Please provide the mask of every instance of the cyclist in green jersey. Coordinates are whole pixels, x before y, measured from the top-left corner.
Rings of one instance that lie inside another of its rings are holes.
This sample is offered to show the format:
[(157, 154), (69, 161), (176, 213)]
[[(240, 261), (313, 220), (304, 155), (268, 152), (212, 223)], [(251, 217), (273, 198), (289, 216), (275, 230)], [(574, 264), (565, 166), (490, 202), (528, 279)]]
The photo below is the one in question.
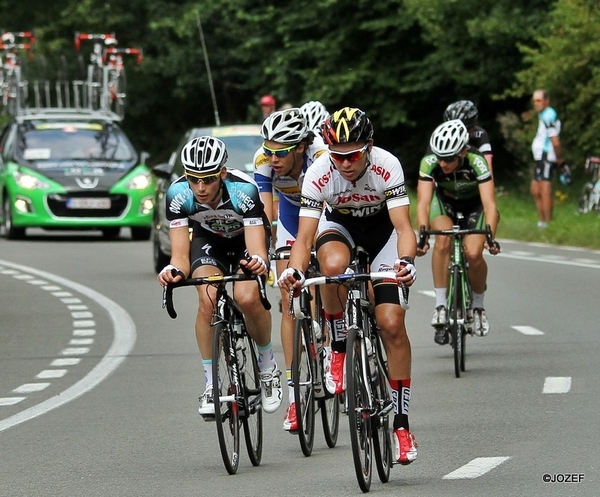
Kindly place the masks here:
[[(468, 146), (469, 136), (467, 128), (458, 118), (446, 122), (437, 127), (431, 136), (430, 145), (433, 153), (423, 157), (419, 169), (417, 218), (418, 226), (436, 230), (449, 230), (454, 224), (461, 224), (462, 228), (484, 229), (488, 223), (494, 236), (498, 221), (493, 178), (487, 161), (480, 152)], [(483, 257), (483, 249), (487, 248), (492, 255), (499, 253), (499, 245), (488, 246), (485, 235), (470, 235), (465, 238), (465, 256), (469, 266), (469, 280), (473, 289), (474, 333), (479, 336), (486, 336), (490, 330), (484, 307), (484, 295), (487, 277), (487, 265)], [(436, 236), (432, 257), (432, 267), (436, 304), (431, 326), (436, 327), (435, 342), (441, 344), (447, 343), (447, 335), (444, 328), (447, 322), (446, 295), (451, 242), (450, 237)], [(418, 249), (417, 255), (424, 255), (428, 249), (427, 245), (422, 249)], [(462, 214), (463, 220), (459, 223), (458, 213)]]

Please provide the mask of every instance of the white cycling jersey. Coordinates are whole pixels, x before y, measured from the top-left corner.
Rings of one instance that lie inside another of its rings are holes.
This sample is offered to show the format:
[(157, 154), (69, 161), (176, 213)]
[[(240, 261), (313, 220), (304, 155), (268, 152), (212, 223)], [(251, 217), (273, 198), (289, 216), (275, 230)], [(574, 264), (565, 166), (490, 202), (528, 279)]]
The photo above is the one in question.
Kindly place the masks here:
[(383, 226), (390, 226), (391, 222), (387, 211), (395, 207), (409, 205), (409, 198), (406, 190), (404, 174), (400, 161), (392, 154), (378, 147), (373, 147), (368, 155), (366, 171), (354, 182), (344, 179), (337, 170), (328, 154), (318, 158), (305, 174), (302, 190), (300, 216), (317, 218), (321, 217), (322, 207), (326, 203), (325, 218), (350, 228), (354, 227), (364, 232), (378, 229)]

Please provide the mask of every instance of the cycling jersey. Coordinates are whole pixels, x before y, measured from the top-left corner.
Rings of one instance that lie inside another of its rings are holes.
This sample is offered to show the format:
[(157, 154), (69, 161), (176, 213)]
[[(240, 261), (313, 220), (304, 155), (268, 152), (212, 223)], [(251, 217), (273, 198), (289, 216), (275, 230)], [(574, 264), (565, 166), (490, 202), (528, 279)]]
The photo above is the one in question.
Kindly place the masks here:
[(473, 148), (469, 147), (467, 153), (456, 170), (449, 174), (445, 174), (439, 165), (435, 155), (433, 154), (423, 157), (420, 164), (419, 175), (419, 180), (435, 182), (435, 190), (442, 200), (458, 201), (471, 200), (479, 200), (479, 193), (478, 184), (492, 180), (492, 176), (487, 162), (483, 155)]
[(546, 107), (543, 111), (539, 113), (539, 123), (536, 135), (532, 143), (532, 151), (534, 160), (539, 161), (545, 158), (551, 162), (556, 162), (557, 158), (551, 141), (551, 137), (559, 136), (561, 129), (561, 123), (555, 110), (551, 107)]
[(254, 154), (254, 177), (261, 193), (272, 193), (278, 196), (279, 204), (277, 239), (276, 248), (291, 244), (297, 235), (302, 183), (307, 170), (320, 155), (328, 151), (322, 139), (315, 138), (313, 144), (309, 145), (303, 157), (302, 171), (297, 181), (289, 176), (277, 176), (271, 166), (270, 160), (264, 153), (262, 147)]
[(166, 198), (166, 216), (170, 223), (170, 228), (174, 228), (191, 225), (194, 230), (194, 236), (210, 233), (225, 238), (233, 238), (243, 235), (245, 226), (268, 225), (263, 205), (260, 198), (257, 185), (250, 176), (240, 170), (228, 169), (226, 178), (223, 182), (223, 196), (216, 210), (205, 204), (198, 203), (184, 175), (171, 184), (167, 191)]
[(374, 146), (368, 155), (367, 166), (363, 174), (354, 183), (345, 179), (339, 174), (328, 154), (318, 158), (306, 173), (302, 187), (300, 216), (319, 218), (324, 204), (326, 204), (324, 215), (327, 220), (336, 222), (342, 225), (362, 232), (375, 231), (392, 226), (387, 209), (409, 204), (403, 169), (398, 159), (390, 153)]

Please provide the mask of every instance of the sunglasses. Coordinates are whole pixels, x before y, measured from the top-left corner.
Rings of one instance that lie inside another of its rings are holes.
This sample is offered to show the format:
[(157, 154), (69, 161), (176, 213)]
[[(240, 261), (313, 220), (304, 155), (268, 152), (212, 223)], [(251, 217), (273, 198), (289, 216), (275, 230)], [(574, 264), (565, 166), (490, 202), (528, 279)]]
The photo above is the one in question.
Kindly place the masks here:
[(440, 156), (436, 155), (436, 159), (440, 162), (451, 163), (458, 159), (459, 157), (458, 155), (446, 156)]
[(274, 155), (279, 158), (283, 158), (287, 156), (290, 152), (298, 146), (298, 144), (292, 145), (288, 147), (280, 149), (272, 149), (268, 147), (263, 143), (262, 147), (264, 152), (267, 157), (272, 157), (270, 156)]
[(355, 150), (343, 153), (330, 151), (330, 155), (333, 160), (337, 162), (349, 161), (350, 162), (355, 162), (361, 159), (368, 148), (368, 144), (360, 149)]
[(188, 174), (186, 174), (186, 179), (191, 183), (195, 184), (202, 183), (206, 185), (214, 183), (219, 177), (221, 173), (220, 170), (219, 172), (214, 174), (201, 177), (195, 176)]

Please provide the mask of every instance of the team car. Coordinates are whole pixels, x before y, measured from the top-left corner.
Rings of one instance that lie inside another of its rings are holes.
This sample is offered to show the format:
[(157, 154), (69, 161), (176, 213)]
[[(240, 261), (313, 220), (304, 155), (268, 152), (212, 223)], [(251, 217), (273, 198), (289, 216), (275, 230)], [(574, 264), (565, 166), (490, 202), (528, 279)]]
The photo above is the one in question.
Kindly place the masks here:
[(261, 126), (252, 124), (239, 125), (193, 128), (187, 131), (183, 136), (168, 162), (154, 166), (153, 171), (158, 179), (156, 191), (153, 232), (152, 234), (154, 270), (158, 273), (169, 263), (171, 252), (169, 233), (169, 223), (166, 218), (165, 194), (170, 184), (184, 174), (179, 152), (189, 140), (201, 136), (215, 136), (225, 143), (228, 154), (227, 167), (241, 170), (253, 176), (254, 167), (253, 160), (254, 154), (263, 142), (260, 132)]
[(145, 163), (146, 154), (138, 154), (119, 125), (120, 117), (109, 111), (63, 108), (24, 109), (11, 118), (0, 134), (0, 226), (6, 239), (25, 238), (27, 228), (41, 228), (49, 230), (101, 230), (105, 238), (116, 238), (122, 228), (129, 226), (133, 240), (146, 240), (151, 238), (156, 181)]

